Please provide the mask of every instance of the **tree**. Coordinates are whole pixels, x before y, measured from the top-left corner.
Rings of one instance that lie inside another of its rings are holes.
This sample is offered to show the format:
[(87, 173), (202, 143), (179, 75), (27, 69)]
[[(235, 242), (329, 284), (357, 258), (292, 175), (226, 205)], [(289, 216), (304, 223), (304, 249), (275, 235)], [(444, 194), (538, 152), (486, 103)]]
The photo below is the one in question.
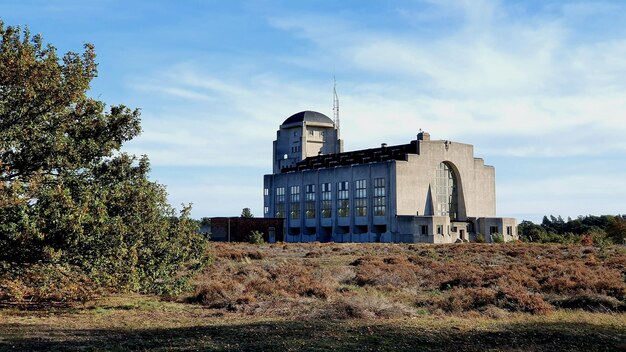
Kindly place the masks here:
[(248, 207), (242, 209), (241, 217), (244, 218), (253, 218), (254, 216), (251, 212), (250, 208), (246, 208)]
[(606, 230), (607, 236), (612, 239), (613, 242), (617, 244), (626, 244), (626, 220), (621, 216), (615, 216), (611, 221), (608, 226)]
[[(532, 222), (527, 220), (523, 220), (518, 226), (518, 234), (520, 239), (527, 242), (539, 242), (546, 236), (546, 232), (543, 227)], [(544, 224), (546, 221), (548, 217), (544, 217)]]
[(197, 224), (189, 219), (189, 207), (185, 207), (178, 216), (167, 202), (164, 187), (148, 180), (149, 162), (146, 156), (139, 158), (120, 152), (121, 145), (140, 133), (140, 111), (120, 105), (107, 108), (103, 102), (88, 97), (89, 84), (97, 75), (94, 46), (85, 43), (83, 54), (70, 52), (59, 58), (53, 45), (44, 45), (41, 35), (31, 36), (29, 31), (16, 27), (6, 27), (0, 22), (0, 261), (19, 263), (57, 263), (75, 265), (100, 283), (124, 289), (151, 292), (171, 292), (183, 288), (186, 278), (204, 263), (206, 243), (197, 232)]
[(211, 219), (208, 217), (202, 217), (199, 222), (199, 225), (202, 226), (210, 226), (211, 224)]
[(248, 235), (248, 242), (252, 244), (258, 244), (256, 245), (264, 244), (265, 242), (263, 237), (263, 233), (259, 231), (255, 230), (252, 230)]

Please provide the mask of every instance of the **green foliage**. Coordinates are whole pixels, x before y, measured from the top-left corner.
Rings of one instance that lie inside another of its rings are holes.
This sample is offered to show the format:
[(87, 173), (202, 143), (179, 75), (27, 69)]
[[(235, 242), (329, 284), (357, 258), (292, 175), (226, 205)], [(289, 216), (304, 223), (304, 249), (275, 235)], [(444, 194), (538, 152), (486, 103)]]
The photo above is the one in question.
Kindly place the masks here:
[(263, 237), (263, 233), (259, 231), (255, 230), (252, 230), (248, 236), (248, 242), (254, 244), (264, 244), (265, 242)]
[(251, 212), (250, 208), (246, 208), (248, 207), (242, 209), (241, 217), (244, 218), (254, 218), (254, 216)]
[(527, 242), (539, 242), (539, 240), (546, 231), (539, 225), (537, 225), (530, 221), (524, 220), (518, 226), (518, 235), (521, 240)]
[(518, 233), (522, 241), (530, 242), (571, 244), (578, 243), (588, 243), (591, 238), (594, 245), (622, 244), (626, 236), (626, 219), (624, 215), (613, 216), (609, 215), (595, 216), (591, 215), (585, 216), (580, 216), (574, 220), (570, 218), (566, 221), (560, 216), (556, 217), (552, 216), (544, 216), (542, 223), (538, 225), (528, 221), (522, 221), (518, 226)]
[(479, 243), (485, 243), (485, 238), (484, 234), (480, 233), (477, 233), (476, 236), (476, 242)]
[(618, 216), (613, 218), (607, 227), (606, 231), (607, 235), (614, 243), (619, 244), (626, 244), (626, 219)]
[(494, 243), (504, 243), (504, 237), (502, 234), (496, 233), (491, 235), (491, 241)]
[(122, 144), (140, 133), (139, 110), (131, 110), (123, 106), (114, 106), (105, 112), (105, 103), (87, 97), (90, 82), (97, 74), (93, 45), (86, 44), (84, 54), (66, 53), (60, 61), (53, 46), (44, 46), (40, 36), (31, 37), (29, 32), (18, 27), (5, 27), (0, 23), (0, 260), (26, 266), (38, 263), (71, 267), (80, 277), (83, 273), (97, 284), (111, 286), (123, 290), (159, 293), (175, 293), (185, 288), (187, 278), (206, 262), (206, 242), (198, 232), (198, 225), (189, 218), (190, 207), (185, 207), (179, 214), (168, 204), (164, 187), (148, 180), (149, 162), (146, 156), (139, 158), (118, 152)]
[(211, 224), (211, 219), (208, 217), (202, 217), (199, 222), (199, 225), (202, 226), (210, 226)]

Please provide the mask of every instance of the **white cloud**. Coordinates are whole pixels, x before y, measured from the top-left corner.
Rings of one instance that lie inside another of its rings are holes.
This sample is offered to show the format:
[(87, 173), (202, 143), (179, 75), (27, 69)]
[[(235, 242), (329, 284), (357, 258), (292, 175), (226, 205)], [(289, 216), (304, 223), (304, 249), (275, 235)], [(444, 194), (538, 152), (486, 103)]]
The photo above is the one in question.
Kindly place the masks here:
[[(476, 145), (477, 157), (508, 156), (557, 158), (570, 156), (601, 157), (606, 154), (621, 155), (625, 152), (626, 114), (626, 39), (617, 35), (594, 38), (588, 34), (584, 37), (572, 23), (588, 16), (599, 16), (615, 9), (611, 6), (590, 6), (556, 5), (557, 11), (530, 15), (518, 6), (492, 1), (451, 1), (431, 1), (428, 10), (417, 13), (399, 10), (399, 18), (409, 24), (402, 30), (372, 27), (332, 14), (276, 14), (268, 23), (298, 43), (296, 50), (272, 53), (272, 60), (257, 56), (244, 61), (208, 63), (187, 60), (162, 69), (148, 78), (139, 76), (132, 83), (138, 94), (158, 102), (159, 110), (145, 108), (143, 118), (144, 134), (129, 146), (131, 152), (149, 155), (154, 165), (180, 166), (243, 167), (255, 172), (238, 181), (239, 187), (223, 179), (190, 186), (174, 180), (169, 190), (178, 198), (201, 199), (202, 214), (223, 214), (214, 203), (229, 202), (231, 211), (261, 202), (255, 190), (261, 187), (259, 169), (271, 170), (271, 147), (278, 125), (292, 113), (310, 108), (331, 115), (331, 76), (333, 67), (337, 67), (342, 123), (342, 133), (347, 149), (371, 148), (381, 143), (407, 143), (421, 128), (430, 132), (433, 138), (449, 139)], [(607, 212), (620, 206), (608, 190), (612, 187), (622, 196), (626, 191), (610, 177), (563, 175), (556, 169), (554, 179), (544, 180), (528, 171), (528, 184), (499, 183), (499, 197), (509, 208), (499, 209), (505, 214), (519, 214), (534, 211), (549, 213), (557, 207), (572, 215), (588, 212)], [(606, 197), (593, 209), (576, 200)], [(437, 31), (441, 19), (459, 20)], [(549, 189), (545, 197), (526, 189)], [(594, 180), (610, 186), (585, 186)], [(420, 20), (432, 27), (420, 28)]]
[[(315, 44), (320, 52), (330, 53), (336, 60), (343, 60), (342, 66), (376, 79), (369, 87), (355, 87), (344, 81), (340, 90), (344, 131), (346, 145), (369, 146), (381, 139), (396, 140), (410, 138), (418, 128), (425, 128), (441, 139), (480, 135), (484, 137), (508, 135), (540, 137), (543, 141), (533, 138), (531, 144), (507, 148), (486, 145), (485, 149), (496, 154), (557, 156), (562, 155), (593, 155), (609, 151), (618, 152), (626, 150), (621, 136), (616, 133), (603, 139), (601, 148), (591, 148), (586, 142), (601, 137), (582, 133), (573, 138), (563, 132), (593, 126), (593, 131), (600, 133), (606, 130), (626, 132), (626, 47), (624, 38), (580, 41), (575, 28), (568, 27), (567, 17), (516, 17), (512, 10), (494, 1), (450, 1), (437, 4), (438, 10), (461, 15), (464, 20), (457, 29), (444, 35), (424, 37), (419, 31), (399, 34), (363, 29), (361, 25), (328, 17), (291, 15), (284, 19), (274, 18), (272, 22), (277, 27), (300, 35)], [(576, 13), (603, 11), (607, 7), (579, 8)], [(574, 8), (569, 7), (562, 11), (567, 16)]]
[(244, 76), (230, 76), (226, 73), (209, 73), (209, 69), (189, 63), (182, 63), (163, 70), (149, 79), (140, 78), (141, 84), (131, 83), (137, 94), (144, 95), (144, 99), (154, 99), (157, 103), (148, 105), (142, 112), (143, 134), (127, 145), (125, 150), (137, 154), (148, 154), (154, 165), (195, 165), (228, 166), (241, 165), (271, 169), (272, 141), (281, 122), (291, 114), (306, 109), (331, 111), (332, 107), (330, 98), (331, 80), (324, 88), (309, 82), (286, 82), (271, 75), (257, 72)]

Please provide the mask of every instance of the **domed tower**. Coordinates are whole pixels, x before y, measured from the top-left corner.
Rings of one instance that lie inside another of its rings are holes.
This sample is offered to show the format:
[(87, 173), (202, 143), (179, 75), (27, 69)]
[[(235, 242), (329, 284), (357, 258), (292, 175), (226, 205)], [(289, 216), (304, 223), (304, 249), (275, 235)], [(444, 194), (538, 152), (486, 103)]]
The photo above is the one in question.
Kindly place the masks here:
[(284, 121), (277, 132), (277, 138), (273, 143), (273, 174), (280, 173), (283, 168), (295, 166), (296, 163), (303, 160), (308, 157), (315, 156), (322, 154), (330, 154), (343, 152), (343, 143), (339, 138), (339, 134), (334, 122), (327, 116), (321, 113), (313, 111), (302, 111), (291, 116)]

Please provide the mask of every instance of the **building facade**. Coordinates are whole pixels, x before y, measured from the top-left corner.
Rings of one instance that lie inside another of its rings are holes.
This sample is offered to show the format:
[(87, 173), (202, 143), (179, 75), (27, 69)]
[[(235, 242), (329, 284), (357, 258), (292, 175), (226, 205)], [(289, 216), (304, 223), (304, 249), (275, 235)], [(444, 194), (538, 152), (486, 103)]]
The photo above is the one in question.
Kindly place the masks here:
[(284, 238), (289, 242), (406, 242), (450, 243), (479, 240), (494, 241), (498, 237), (508, 242), (517, 238), (516, 219), (496, 217), (495, 169), (474, 156), (472, 145), (442, 140), (431, 140), (428, 133), (420, 132), (415, 139), (406, 144), (346, 152), (333, 121), (325, 115), (316, 112), (306, 111), (291, 116), (280, 126), (274, 146), (274, 173), (264, 176), (264, 217), (285, 218)]

